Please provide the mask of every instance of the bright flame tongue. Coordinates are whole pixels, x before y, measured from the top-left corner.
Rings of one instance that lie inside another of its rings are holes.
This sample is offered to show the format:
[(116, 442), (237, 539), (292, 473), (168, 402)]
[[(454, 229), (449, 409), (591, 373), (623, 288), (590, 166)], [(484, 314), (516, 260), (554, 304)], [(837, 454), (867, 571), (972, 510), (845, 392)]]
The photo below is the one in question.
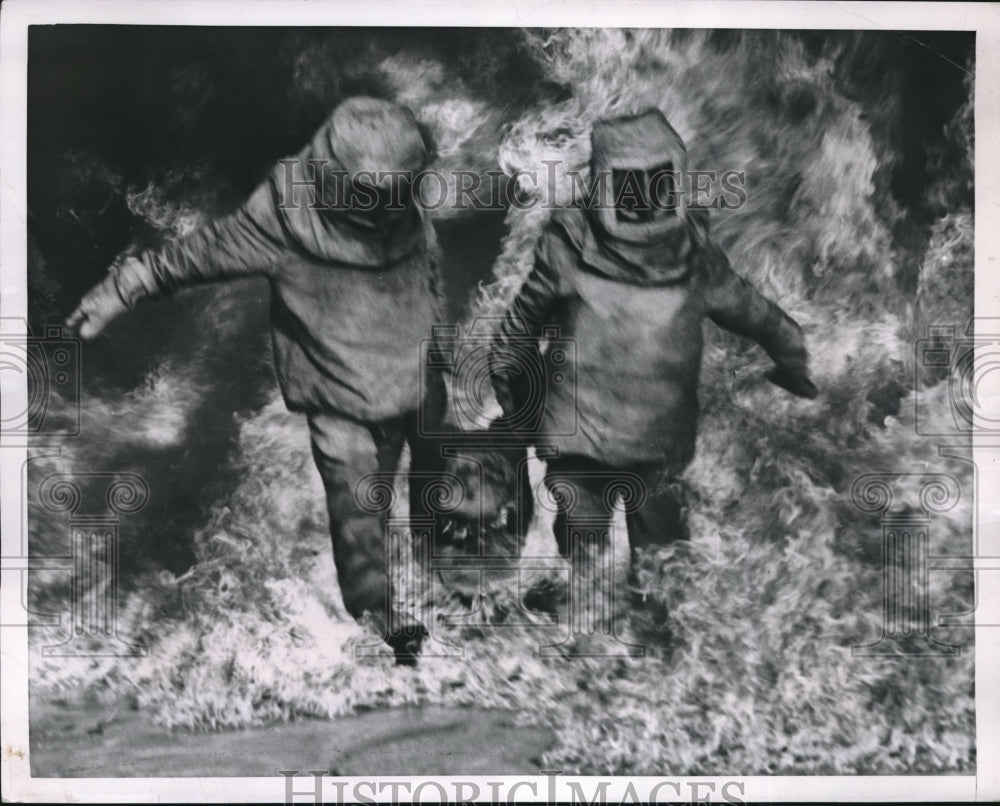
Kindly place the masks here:
[[(528, 42), (554, 79), (572, 87), (572, 96), (556, 106), (535, 109), (514, 124), (501, 145), (501, 163), (509, 173), (532, 170), (547, 177), (546, 160), (559, 160), (557, 171), (586, 170), (589, 157), (589, 131), (595, 120), (658, 106), (688, 145), (690, 170), (715, 171), (717, 184), (725, 171), (745, 171), (747, 202), (740, 210), (715, 214), (712, 228), (740, 271), (794, 305), (813, 296), (840, 302), (844, 295), (890, 286), (895, 268), (890, 239), (894, 210), (878, 207), (873, 177), (889, 145), (877, 141), (859, 103), (843, 95), (831, 67), (844, 38), (832, 36), (828, 56), (808, 58), (798, 39), (769, 35), (734, 37), (726, 50), (710, 44), (710, 35), (701, 31), (682, 36), (665, 31), (600, 31), (528, 35)], [(531, 252), (524, 249), (534, 236), (544, 211), (513, 212), (511, 234), (497, 271), (501, 278), (525, 273)], [(573, 185), (563, 174), (555, 184), (555, 199), (564, 203), (573, 198)], [(810, 113), (794, 119), (776, 98), (793, 98)], [(885, 104), (878, 114), (891, 118), (891, 104)], [(766, 41), (767, 59), (761, 59), (761, 41)], [(547, 183), (539, 191), (549, 195)]]

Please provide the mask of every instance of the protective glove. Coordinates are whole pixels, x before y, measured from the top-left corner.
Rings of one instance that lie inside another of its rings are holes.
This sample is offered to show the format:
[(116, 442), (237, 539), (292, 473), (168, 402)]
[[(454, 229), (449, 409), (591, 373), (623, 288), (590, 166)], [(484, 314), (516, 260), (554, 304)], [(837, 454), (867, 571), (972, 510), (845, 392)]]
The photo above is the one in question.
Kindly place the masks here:
[(497, 401), (502, 411), (501, 418), (508, 419), (517, 414), (509, 378), (498, 374), (494, 374), (491, 379)]
[(109, 322), (128, 309), (117, 288), (114, 276), (109, 274), (104, 280), (86, 293), (77, 307), (69, 316), (65, 323), (70, 332), (86, 340), (91, 339), (100, 333)]
[(797, 396), (809, 399), (815, 399), (819, 394), (819, 390), (810, 379), (805, 369), (791, 369), (787, 367), (777, 366), (768, 373), (766, 377), (769, 381), (791, 393)]

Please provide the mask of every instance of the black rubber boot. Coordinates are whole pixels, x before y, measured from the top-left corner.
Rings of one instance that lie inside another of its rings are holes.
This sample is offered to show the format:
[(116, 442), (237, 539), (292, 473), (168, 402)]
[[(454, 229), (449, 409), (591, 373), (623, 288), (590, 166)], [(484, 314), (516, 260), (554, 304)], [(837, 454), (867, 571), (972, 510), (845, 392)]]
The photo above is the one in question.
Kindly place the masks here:
[(558, 610), (559, 592), (552, 580), (548, 578), (543, 578), (532, 586), (524, 595), (522, 601), (524, 607), (529, 610), (554, 617), (558, 617)]
[(423, 641), (428, 635), (427, 629), (420, 625), (410, 625), (390, 634), (387, 639), (387, 643), (394, 651), (396, 665), (414, 667), (416, 666)]
[(649, 595), (634, 590), (630, 595), (632, 610), (638, 613), (645, 613), (654, 628), (662, 628), (666, 626), (669, 618), (669, 611), (666, 605), (662, 602)]
[(644, 615), (652, 627), (659, 629), (664, 627), (668, 623), (669, 611), (665, 604), (648, 593), (640, 590), (636, 565), (638, 556), (633, 552), (632, 563), (627, 576), (627, 581), (630, 603), (633, 613)]

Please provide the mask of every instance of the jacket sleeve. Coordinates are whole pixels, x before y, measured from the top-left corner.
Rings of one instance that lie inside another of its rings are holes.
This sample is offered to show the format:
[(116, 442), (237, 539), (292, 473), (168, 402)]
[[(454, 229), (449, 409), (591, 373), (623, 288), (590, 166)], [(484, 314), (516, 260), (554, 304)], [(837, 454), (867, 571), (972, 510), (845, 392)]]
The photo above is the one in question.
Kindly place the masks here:
[(551, 240), (556, 236), (548, 228), (537, 241), (534, 256), (534, 266), (522, 285), (515, 299), (505, 314), (492, 340), (490, 355), (490, 366), (491, 378), (498, 399), (506, 414), (511, 414), (506, 409), (512, 402), (511, 390), (520, 373), (516, 365), (516, 356), (524, 354), (524, 346), (538, 351), (543, 328), (550, 323), (549, 317), (556, 303), (563, 295), (558, 269), (553, 265), (550, 253)]
[(442, 287), (441, 269), (442, 257), (442, 250), (434, 227), (431, 221), (424, 217), (423, 226), (428, 258), (429, 283), (431, 292), (440, 308), (444, 306), (444, 293)]
[(747, 281), (732, 270), (729, 260), (718, 246), (710, 242), (706, 249), (706, 284), (705, 293), (708, 315), (717, 324), (737, 334), (755, 340), (780, 368), (796, 374), (805, 374), (807, 366), (807, 354), (801, 329), (797, 323), (776, 304), (762, 295)]
[(111, 275), (117, 291), (126, 305), (131, 308), (142, 298), (166, 294), (183, 285), (269, 273), (280, 260), (281, 253), (286, 243), (274, 197), (274, 188), (269, 180), (262, 183), (242, 206), (232, 213), (207, 223), (190, 235), (134, 256), (119, 259), (111, 266)]

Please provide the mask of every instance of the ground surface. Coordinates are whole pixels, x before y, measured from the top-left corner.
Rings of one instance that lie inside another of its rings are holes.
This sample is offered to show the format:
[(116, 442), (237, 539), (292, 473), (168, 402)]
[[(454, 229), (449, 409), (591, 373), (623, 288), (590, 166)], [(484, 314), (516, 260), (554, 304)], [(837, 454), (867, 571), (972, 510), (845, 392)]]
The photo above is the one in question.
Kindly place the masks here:
[(168, 731), (154, 724), (148, 713), (128, 707), (76, 706), (36, 703), (32, 705), (31, 770), (34, 777), (203, 777), (226, 776), (261, 777), (279, 774), (279, 770), (328, 770), (331, 775), (396, 775), (513, 774), (538, 773), (540, 755), (554, 740), (551, 729), (515, 727), (504, 711), (434, 707), (377, 710), (333, 720), (309, 719), (260, 727), (219, 732)]

